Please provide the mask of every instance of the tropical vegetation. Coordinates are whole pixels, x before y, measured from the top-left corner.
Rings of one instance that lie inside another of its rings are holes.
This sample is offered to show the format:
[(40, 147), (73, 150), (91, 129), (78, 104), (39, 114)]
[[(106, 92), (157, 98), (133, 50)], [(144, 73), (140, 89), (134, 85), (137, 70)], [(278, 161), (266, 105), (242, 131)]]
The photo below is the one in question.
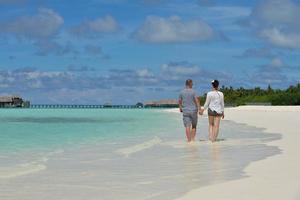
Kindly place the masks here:
[[(300, 105), (300, 84), (296, 84), (298, 85), (291, 86), (286, 89), (282, 90), (278, 89), (273, 89), (270, 85), (265, 89), (259, 88), (261, 87), (256, 87), (252, 89), (246, 89), (242, 87), (238, 88), (229, 87), (223, 86), (219, 89), (224, 93), (224, 100), (226, 105), (228, 106), (251, 105), (256, 104), (271, 105)], [(206, 96), (206, 94), (200, 98), (201, 104), (204, 104)]]

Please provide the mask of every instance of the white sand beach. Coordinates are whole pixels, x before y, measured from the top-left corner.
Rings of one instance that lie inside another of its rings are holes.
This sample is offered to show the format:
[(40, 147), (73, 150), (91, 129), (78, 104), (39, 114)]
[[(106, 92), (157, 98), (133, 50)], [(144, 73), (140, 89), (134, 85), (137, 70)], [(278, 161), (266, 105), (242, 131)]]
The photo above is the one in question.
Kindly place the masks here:
[[(223, 183), (206, 186), (191, 191), (176, 200), (196, 200), (200, 199), (219, 200), (300, 200), (300, 158), (299, 154), (300, 148), (300, 106), (240, 106), (242, 107), (230, 108), (225, 109), (225, 120), (231, 120), (238, 123), (244, 123), (248, 125), (264, 128), (266, 133), (281, 133), (282, 139), (269, 142), (266, 145), (277, 146), (281, 149), (282, 153), (259, 161), (253, 162), (245, 168), (245, 172), (248, 177)], [(179, 111), (174, 109), (173, 112)]]
[[(76, 109), (67, 111), (55, 109), (43, 112), (39, 110), (31, 109), (21, 115), (18, 110), (3, 110), (6, 118), (2, 118), (2, 126), (4, 130), (8, 127), (8, 134), (2, 134), (2, 144), (0, 154), (0, 200), (35, 200), (70, 199), (75, 200), (98, 199), (112, 200), (119, 199), (142, 200), (196, 200), (200, 199), (221, 200), (300, 200), (300, 157), (298, 153), (300, 149), (299, 121), (300, 107), (284, 107), (245, 106), (233, 108), (226, 108), (225, 119), (221, 125), (220, 141), (213, 144), (207, 140), (207, 116), (200, 117), (197, 138), (198, 142), (187, 144), (183, 132), (181, 115), (177, 109), (166, 110), (162, 109), (103, 110), (99, 109), (85, 110)], [(11, 137), (14, 133), (18, 137), (23, 129), (34, 133), (25, 140)], [(10, 150), (5, 144), (10, 142), (18, 145), (19, 151)], [(22, 123), (24, 128), (9, 125), (15, 122)], [(61, 118), (53, 118), (53, 116), (59, 116), (63, 113), (68, 116)], [(54, 141), (54, 144), (47, 144), (42, 141)], [(34, 145), (31, 149), (21, 145)], [(53, 135), (60, 138), (60, 141), (54, 140)], [(37, 118), (23, 117), (33, 115)], [(106, 130), (110, 130), (109, 134), (105, 136)], [(131, 121), (123, 121), (129, 117)], [(73, 116), (82, 116), (79, 119)], [(55, 134), (58, 129), (60, 134)]]

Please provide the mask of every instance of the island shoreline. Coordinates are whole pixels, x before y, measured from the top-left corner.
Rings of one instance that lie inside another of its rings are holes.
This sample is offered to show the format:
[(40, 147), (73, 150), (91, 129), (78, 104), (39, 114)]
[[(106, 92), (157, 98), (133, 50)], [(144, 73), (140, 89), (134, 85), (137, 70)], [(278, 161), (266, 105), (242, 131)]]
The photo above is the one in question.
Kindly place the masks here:
[[(296, 200), (300, 199), (300, 159), (297, 153), (299, 149), (298, 141), (300, 141), (299, 127), (300, 115), (300, 106), (241, 106), (239, 107), (225, 108), (225, 120), (228, 120), (253, 126), (264, 129), (263, 133), (279, 133), (282, 135), (281, 139), (265, 143), (267, 145), (276, 146), (282, 150), (282, 153), (268, 158), (250, 163), (245, 169), (245, 172), (248, 177), (223, 183), (202, 187), (192, 190), (176, 200), (192, 200), (202, 198), (207, 198), (211, 200), (238, 200), (242, 199), (249, 200), (267, 200), (265, 199), (279, 200), (283, 199), (290, 200)], [(178, 109), (168, 109), (167, 112), (179, 113)]]

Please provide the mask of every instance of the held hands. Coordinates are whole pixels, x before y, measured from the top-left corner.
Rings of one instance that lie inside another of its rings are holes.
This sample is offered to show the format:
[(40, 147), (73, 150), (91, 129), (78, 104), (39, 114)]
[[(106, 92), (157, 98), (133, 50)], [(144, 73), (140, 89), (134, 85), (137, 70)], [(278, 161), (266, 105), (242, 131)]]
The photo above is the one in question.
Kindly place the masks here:
[(204, 109), (199, 109), (199, 115), (203, 115)]
[[(203, 115), (204, 111), (203, 107), (202, 109), (199, 109), (199, 115)], [(226, 118), (225, 117), (224, 111), (222, 114), (222, 119)]]

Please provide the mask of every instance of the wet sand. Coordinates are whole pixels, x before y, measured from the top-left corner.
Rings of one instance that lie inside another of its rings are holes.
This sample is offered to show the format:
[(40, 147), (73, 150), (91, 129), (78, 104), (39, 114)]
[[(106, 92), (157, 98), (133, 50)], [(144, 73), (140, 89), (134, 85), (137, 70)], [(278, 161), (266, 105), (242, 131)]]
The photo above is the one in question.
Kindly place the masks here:
[(225, 200), (265, 200), (269, 199), (276, 200), (300, 200), (300, 158), (299, 154), (300, 148), (300, 106), (241, 106), (243, 107), (231, 108), (226, 109), (225, 114), (226, 120), (232, 120), (232, 121), (262, 128), (266, 134), (271, 133), (280, 133), (283, 139), (266, 142), (267, 146), (275, 146), (279, 147), (282, 153), (259, 161), (253, 162), (248, 166), (244, 170), (246, 176), (242, 179), (230, 181), (218, 184), (210, 185), (193, 190), (176, 200), (192, 200), (196, 199)]

